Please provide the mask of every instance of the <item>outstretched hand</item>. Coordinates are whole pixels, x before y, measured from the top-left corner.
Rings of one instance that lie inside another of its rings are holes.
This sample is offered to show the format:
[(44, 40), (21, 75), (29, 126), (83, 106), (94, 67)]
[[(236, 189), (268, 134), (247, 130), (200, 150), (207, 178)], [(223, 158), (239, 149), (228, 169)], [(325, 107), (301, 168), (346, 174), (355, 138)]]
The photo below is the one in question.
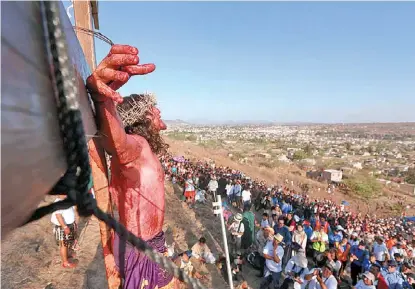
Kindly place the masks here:
[(115, 92), (126, 83), (132, 75), (143, 75), (151, 73), (155, 70), (155, 64), (147, 64), (139, 65), (138, 49), (128, 45), (113, 45), (109, 53), (101, 62), (92, 74), (87, 78), (87, 86), (91, 93), (95, 101), (103, 101), (109, 98), (119, 103), (123, 101), (122, 97), (119, 93)]

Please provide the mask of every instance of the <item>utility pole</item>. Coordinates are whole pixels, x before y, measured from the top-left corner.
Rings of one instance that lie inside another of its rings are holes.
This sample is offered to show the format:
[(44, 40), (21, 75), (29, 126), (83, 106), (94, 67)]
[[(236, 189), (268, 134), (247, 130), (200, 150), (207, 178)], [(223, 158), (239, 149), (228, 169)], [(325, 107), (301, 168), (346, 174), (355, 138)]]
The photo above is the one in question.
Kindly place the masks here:
[(224, 246), (226, 261), (227, 270), (228, 274), (228, 281), (230, 289), (234, 289), (233, 283), (233, 279), (232, 272), (230, 264), (230, 261), (229, 252), (227, 240), (226, 229), (224, 219), (222, 206), (221, 195), (217, 195), (216, 202), (213, 202), (212, 205), (214, 208), (214, 214), (219, 216), (220, 217), (222, 233)]

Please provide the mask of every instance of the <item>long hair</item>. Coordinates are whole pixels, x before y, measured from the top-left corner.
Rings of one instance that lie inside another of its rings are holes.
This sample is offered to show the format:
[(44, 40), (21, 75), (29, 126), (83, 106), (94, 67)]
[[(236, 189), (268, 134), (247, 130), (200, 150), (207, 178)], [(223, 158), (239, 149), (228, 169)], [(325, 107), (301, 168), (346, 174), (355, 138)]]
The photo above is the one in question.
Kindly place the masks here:
[(161, 137), (160, 131), (155, 128), (152, 120), (147, 117), (151, 110), (156, 104), (154, 96), (143, 94), (132, 94), (129, 96), (124, 98), (123, 102), (116, 107), (121, 117), (125, 127), (125, 132), (128, 134), (134, 134), (139, 135), (145, 138), (149, 144), (151, 149), (155, 154), (159, 155), (167, 152), (168, 146)]

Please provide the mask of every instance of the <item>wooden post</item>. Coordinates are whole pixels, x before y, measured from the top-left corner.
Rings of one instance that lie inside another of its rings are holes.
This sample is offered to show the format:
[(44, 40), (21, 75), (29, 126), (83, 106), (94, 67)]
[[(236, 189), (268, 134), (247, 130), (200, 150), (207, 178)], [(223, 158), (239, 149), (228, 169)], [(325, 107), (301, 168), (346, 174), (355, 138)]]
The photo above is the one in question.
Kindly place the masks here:
[[(108, 188), (108, 169), (104, 150), (96, 138), (92, 138), (88, 143), (95, 195), (98, 206), (106, 213), (113, 215), (111, 200)], [(112, 242), (112, 235), (111, 230), (107, 227), (105, 223), (101, 222), (99, 224), (104, 257), (105, 266), (109, 289), (119, 289), (121, 282), (120, 277), (115, 265), (115, 261), (113, 253)], [(76, 26), (92, 30), (94, 30), (91, 1), (73, 1), (74, 17)], [(91, 70), (96, 69), (95, 45), (93, 36), (76, 30), (76, 34)]]

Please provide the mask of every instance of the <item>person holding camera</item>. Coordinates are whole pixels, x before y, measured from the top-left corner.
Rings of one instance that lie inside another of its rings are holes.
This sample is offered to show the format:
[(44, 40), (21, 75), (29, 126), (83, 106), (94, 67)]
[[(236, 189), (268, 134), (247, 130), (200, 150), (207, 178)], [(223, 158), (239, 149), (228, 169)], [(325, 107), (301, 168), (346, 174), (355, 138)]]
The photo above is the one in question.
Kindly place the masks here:
[(335, 271), (333, 267), (330, 263), (326, 263), (322, 268), (321, 270), (314, 270), (314, 273), (316, 277), (316, 284), (315, 289), (337, 289), (338, 282), (334, 275), (333, 276), (334, 271)]
[(300, 249), (295, 256), (292, 257), (288, 262), (285, 268), (285, 274), (286, 278), (284, 279), (283, 283), (279, 289), (290, 289), (292, 288), (297, 289), (301, 289), (304, 282), (304, 277), (308, 271), (307, 269), (308, 261), (305, 255), (305, 250)]
[(276, 234), (274, 237), (272, 243), (271, 241), (267, 243), (263, 251), (263, 255), (266, 260), (265, 263), (265, 271), (264, 280), (261, 282), (260, 289), (268, 289), (271, 284), (273, 289), (279, 288), (279, 283), (281, 278), (282, 266), (282, 259), (284, 255), (284, 250), (282, 246), (283, 238), (282, 234)]

